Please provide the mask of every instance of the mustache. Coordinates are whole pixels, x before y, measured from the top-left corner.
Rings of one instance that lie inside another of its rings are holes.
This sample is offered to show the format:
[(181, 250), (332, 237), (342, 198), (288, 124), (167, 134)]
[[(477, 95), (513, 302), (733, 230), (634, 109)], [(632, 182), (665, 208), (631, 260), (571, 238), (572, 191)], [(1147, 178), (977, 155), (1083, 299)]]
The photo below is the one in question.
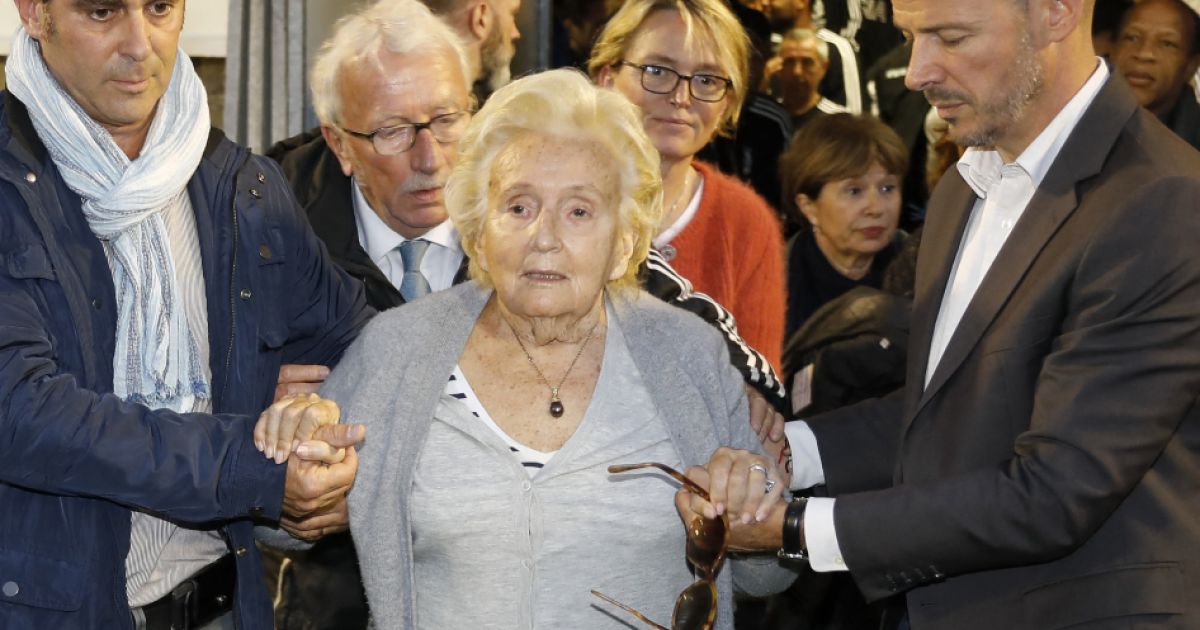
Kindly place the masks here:
[(972, 104), (972, 100), (967, 94), (946, 88), (936, 86), (925, 89), (923, 93), (927, 101), (931, 103), (944, 102), (959, 102), (967, 104)]
[(416, 173), (411, 176), (400, 184), (400, 189), (402, 193), (409, 193), (418, 191), (444, 187), (446, 182), (447, 176), (432, 175)]

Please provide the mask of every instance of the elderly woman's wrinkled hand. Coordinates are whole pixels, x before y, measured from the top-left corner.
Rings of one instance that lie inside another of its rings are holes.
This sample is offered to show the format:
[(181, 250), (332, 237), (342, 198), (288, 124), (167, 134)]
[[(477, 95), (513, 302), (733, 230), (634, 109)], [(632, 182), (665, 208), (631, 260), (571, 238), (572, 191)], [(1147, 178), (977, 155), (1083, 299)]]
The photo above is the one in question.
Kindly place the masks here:
[(775, 462), (779, 467), (784, 460), (783, 454), (787, 446), (785, 428), (786, 422), (784, 416), (777, 411), (758, 390), (747, 384), (746, 389), (750, 411), (750, 423), (765, 451)]
[(319, 459), (328, 463), (339, 462), (344, 455), (340, 449), (330, 449), (322, 442), (307, 443), (321, 427), (339, 423), (340, 411), (336, 403), (312, 394), (285, 397), (268, 407), (260, 416), (253, 433), (256, 448), (277, 463), (283, 464), (295, 449), (305, 443), (303, 455), (307, 459)]
[(779, 502), (786, 485), (773, 462), (766, 457), (749, 451), (719, 447), (704, 467), (690, 467), (685, 474), (710, 494), (708, 502), (683, 488), (677, 497), (677, 505), (684, 516), (690, 511), (713, 519), (722, 513), (727, 514), (731, 525), (765, 521)]

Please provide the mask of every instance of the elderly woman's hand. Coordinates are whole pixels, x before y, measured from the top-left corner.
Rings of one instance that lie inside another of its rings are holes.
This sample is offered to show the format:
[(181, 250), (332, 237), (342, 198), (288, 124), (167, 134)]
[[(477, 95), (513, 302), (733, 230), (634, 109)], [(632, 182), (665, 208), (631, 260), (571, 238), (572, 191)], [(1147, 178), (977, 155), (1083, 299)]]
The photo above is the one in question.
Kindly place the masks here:
[(787, 446), (785, 428), (786, 422), (784, 416), (778, 412), (774, 408), (758, 390), (747, 384), (746, 389), (750, 410), (750, 423), (765, 451), (775, 462), (778, 467), (784, 460), (784, 452)]
[[(776, 483), (770, 492), (761, 495), (760, 503), (753, 517), (748, 519), (745, 513), (741, 519), (735, 518), (736, 510), (727, 510), (730, 515), (727, 545), (730, 550), (755, 552), (776, 550), (781, 547), (783, 518), (788, 503), (781, 496), (783, 483)], [(716, 506), (693, 493), (685, 486), (676, 493), (676, 506), (683, 522), (690, 523), (695, 517), (716, 518), (718, 511)], [(732, 471), (724, 465), (736, 461), (736, 465), (745, 464), (748, 460), (744, 456), (754, 454), (724, 448), (725, 453), (714, 454), (714, 459), (720, 458), (720, 463), (713, 470)], [(687, 477), (712, 494), (714, 480), (706, 467), (689, 467), (686, 472)]]
[[(340, 417), (340, 411), (336, 403), (313, 394), (293, 396), (286, 396), (266, 409), (260, 416), (253, 433), (256, 447), (268, 457), (281, 464), (286, 462), (293, 450), (310, 440), (321, 426), (336, 424)], [(314, 442), (306, 446), (307, 453), (300, 453), (307, 459), (320, 459), (329, 463), (340, 462), (345, 453), (340, 449), (331, 449), (325, 442)]]
[(703, 514), (709, 518), (714, 518), (723, 513), (728, 514), (730, 524), (760, 522), (768, 518), (774, 506), (780, 499), (786, 485), (773, 462), (766, 457), (749, 451), (719, 447), (704, 467), (690, 467), (686, 473), (688, 477), (707, 490), (710, 496), (709, 502), (683, 489), (677, 499), (677, 506), (682, 499), (686, 505), (680, 507), (682, 513), (686, 510)]

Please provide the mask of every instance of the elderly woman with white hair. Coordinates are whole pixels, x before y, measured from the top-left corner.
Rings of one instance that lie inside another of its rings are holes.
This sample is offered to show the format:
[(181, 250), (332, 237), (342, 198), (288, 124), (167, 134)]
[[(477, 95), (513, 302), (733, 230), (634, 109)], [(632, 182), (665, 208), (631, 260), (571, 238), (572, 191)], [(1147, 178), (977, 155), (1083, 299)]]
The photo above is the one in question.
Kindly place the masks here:
[[(381, 628), (627, 628), (623, 614), (591, 596), (591, 589), (603, 591), (657, 619), (670, 619), (674, 600), (695, 581), (683, 554), (686, 536), (673, 504), (678, 484), (663, 474), (611, 475), (609, 465), (653, 461), (679, 469), (705, 462), (721, 446), (761, 451), (749, 425), (745, 390), (717, 331), (693, 315), (666, 304), (639, 289), (636, 271), (648, 252), (662, 206), (658, 158), (634, 107), (616, 93), (592, 86), (581, 73), (561, 69), (523, 78), (496, 92), (468, 127), (447, 191), (447, 205), (470, 259), (472, 281), (377, 316), (346, 355), (320, 393), (338, 404), (347, 420), (368, 425), (349, 510), (374, 625)], [(732, 587), (757, 595), (783, 589), (795, 576), (771, 557), (734, 558), (716, 580), (715, 628), (732, 628)], [(743, 474), (777, 495), (783, 485), (769, 458), (755, 454)]]

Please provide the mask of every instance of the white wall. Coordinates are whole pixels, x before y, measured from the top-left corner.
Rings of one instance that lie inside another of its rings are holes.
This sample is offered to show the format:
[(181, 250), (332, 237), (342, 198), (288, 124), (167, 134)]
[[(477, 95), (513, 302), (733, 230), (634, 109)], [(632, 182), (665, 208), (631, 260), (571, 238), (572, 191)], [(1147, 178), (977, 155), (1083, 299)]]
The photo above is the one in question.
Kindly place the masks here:
[[(188, 4), (184, 31), (181, 40), (184, 50), (193, 57), (226, 57), (226, 38), (228, 18), (228, 2), (205, 0), (192, 2)], [(19, 16), (12, 0), (0, 0), (0, 55), (7, 56), (10, 48), (11, 36), (19, 25)]]

